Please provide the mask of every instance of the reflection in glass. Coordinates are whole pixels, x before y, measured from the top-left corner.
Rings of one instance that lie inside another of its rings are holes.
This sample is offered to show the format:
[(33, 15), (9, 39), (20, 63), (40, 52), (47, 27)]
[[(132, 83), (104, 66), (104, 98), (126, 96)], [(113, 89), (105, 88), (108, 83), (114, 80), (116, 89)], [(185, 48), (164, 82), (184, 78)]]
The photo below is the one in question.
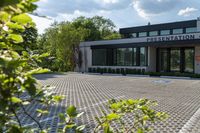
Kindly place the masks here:
[(139, 37), (146, 37), (147, 36), (147, 32), (140, 32), (139, 35)]
[(191, 72), (191, 74), (194, 70), (194, 50), (192, 49), (185, 49), (185, 67), (184, 72)]
[(151, 31), (150, 33), (149, 31), (149, 36), (157, 36), (158, 35), (158, 31)]
[(170, 70), (173, 71), (180, 71), (180, 49), (178, 48), (176, 49), (171, 49), (171, 53), (170, 66)]
[(197, 32), (197, 28), (195, 27), (189, 27), (191, 28), (186, 28), (186, 33), (192, 33)]
[(167, 49), (160, 49), (160, 53), (159, 58), (160, 56), (159, 60), (160, 59), (159, 63), (160, 62), (159, 66), (160, 64), (159, 68), (160, 66), (160, 72), (167, 72), (168, 70), (168, 60), (167, 62), (168, 58), (168, 54), (167, 56), (168, 52), (167, 54)]
[(145, 47), (141, 47), (140, 50), (140, 66), (145, 66), (146, 64), (147, 57), (146, 54), (146, 48)]
[(160, 35), (169, 35), (170, 34), (170, 30), (161, 30), (160, 33)]
[(183, 33), (183, 29), (173, 29), (173, 34), (182, 34)]
[(95, 66), (106, 66), (106, 49), (96, 49), (92, 50), (92, 64)]

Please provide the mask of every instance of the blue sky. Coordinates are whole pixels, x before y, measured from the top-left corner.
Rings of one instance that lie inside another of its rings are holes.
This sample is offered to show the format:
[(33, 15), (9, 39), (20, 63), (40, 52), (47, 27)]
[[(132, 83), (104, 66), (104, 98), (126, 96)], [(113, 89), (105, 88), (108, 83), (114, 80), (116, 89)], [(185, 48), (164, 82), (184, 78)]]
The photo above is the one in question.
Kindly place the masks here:
[(184, 20), (195, 19), (200, 16), (200, 0), (41, 0), (37, 2), (38, 8), (36, 11), (39, 15), (46, 15), (49, 19), (32, 16), (33, 20), (36, 22), (39, 33), (43, 33), (45, 28), (47, 28), (55, 21), (71, 21), (75, 18), (81, 16), (91, 17), (96, 15), (103, 16), (112, 20), (116, 24), (117, 28), (137, 26), (140, 25), (145, 25), (149, 22), (152, 24), (168, 22), (179, 21)]

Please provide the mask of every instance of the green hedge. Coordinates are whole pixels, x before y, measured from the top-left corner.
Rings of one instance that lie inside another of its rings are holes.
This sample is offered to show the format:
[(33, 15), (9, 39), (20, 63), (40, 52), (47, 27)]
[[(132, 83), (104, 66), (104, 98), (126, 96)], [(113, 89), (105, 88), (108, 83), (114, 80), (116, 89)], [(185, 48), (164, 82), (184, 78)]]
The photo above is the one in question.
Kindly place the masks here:
[(103, 74), (104, 73), (123, 74), (121, 75), (132, 74), (142, 75), (157, 76), (169, 76), (184, 77), (199, 78), (200, 78), (200, 74), (185, 73), (173, 72), (145, 72), (145, 69), (138, 69), (132, 68), (134, 69), (128, 68), (118, 68), (114, 69), (110, 68), (102, 68), (96, 67), (98, 68), (88, 68), (88, 72), (97, 73)]

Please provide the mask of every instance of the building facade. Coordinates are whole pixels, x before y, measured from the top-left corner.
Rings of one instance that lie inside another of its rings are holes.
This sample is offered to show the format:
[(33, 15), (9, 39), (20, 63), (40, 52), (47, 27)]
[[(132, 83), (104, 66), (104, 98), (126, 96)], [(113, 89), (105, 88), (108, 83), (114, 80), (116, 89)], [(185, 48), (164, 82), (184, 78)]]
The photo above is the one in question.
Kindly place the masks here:
[(120, 29), (120, 33), (123, 38), (116, 40), (107, 40), (99, 41), (81, 42), (80, 45), (80, 51), (81, 55), (80, 57), (81, 63), (77, 69), (77, 71), (84, 72), (88, 72), (88, 68), (110, 68), (115, 69), (119, 68), (142, 69), (146, 71), (153, 72), (170, 72), (193, 73), (200, 73), (200, 18), (196, 19), (198, 20), (193, 20), (177, 22), (160, 24), (140, 26), (137, 27), (125, 28)]

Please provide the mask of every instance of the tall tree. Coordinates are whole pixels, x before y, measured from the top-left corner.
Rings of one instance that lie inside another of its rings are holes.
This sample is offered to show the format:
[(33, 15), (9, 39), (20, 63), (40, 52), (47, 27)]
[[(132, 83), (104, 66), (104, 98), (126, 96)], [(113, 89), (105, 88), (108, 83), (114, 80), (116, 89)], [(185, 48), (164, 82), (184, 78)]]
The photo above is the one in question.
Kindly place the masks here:
[(113, 22), (111, 20), (103, 18), (103, 17), (96, 16), (92, 18), (80, 17), (79, 17), (71, 22), (67, 22), (55, 23), (49, 28), (46, 31), (40, 38), (38, 42), (38, 45), (42, 46), (42, 50), (50, 53), (50, 58), (48, 58), (44, 61), (42, 65), (52, 70), (57, 71), (68, 71), (72, 70), (73, 71), (75, 66), (77, 63), (77, 57), (75, 56), (78, 50), (79, 43), (82, 41), (90, 41), (106, 39), (113, 39), (120, 38), (120, 36), (115, 30), (115, 26)]

